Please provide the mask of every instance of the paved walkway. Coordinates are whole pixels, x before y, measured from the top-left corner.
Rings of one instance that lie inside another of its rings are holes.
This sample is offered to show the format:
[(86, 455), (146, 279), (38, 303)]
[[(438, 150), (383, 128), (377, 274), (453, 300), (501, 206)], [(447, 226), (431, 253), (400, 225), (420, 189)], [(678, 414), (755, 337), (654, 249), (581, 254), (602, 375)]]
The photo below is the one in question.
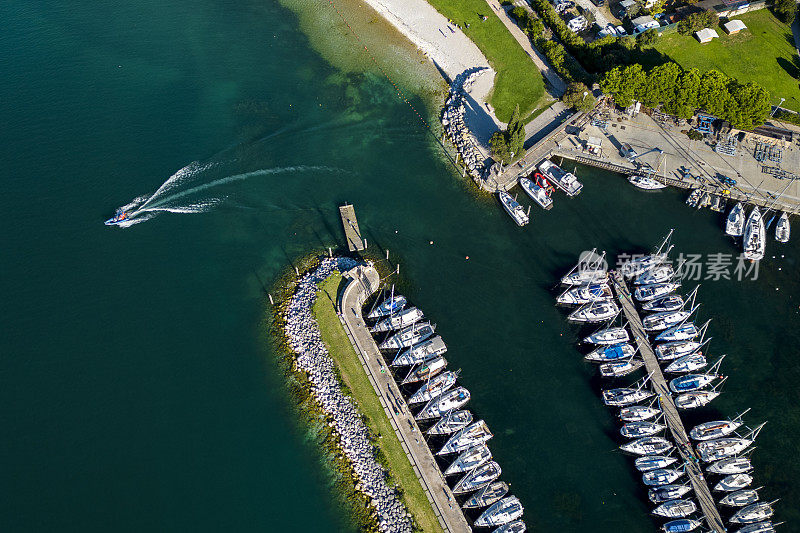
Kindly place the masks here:
[(453, 533), (472, 532), (459, 506), (446, 483), (418, 426), (389, 370), (384, 364), (383, 358), (362, 317), (362, 305), (367, 298), (379, 288), (380, 280), (377, 271), (371, 266), (362, 265), (346, 273), (345, 278), (350, 280), (337, 303), (340, 318), (351, 341), (396, 433), (410, 461), (444, 531)]

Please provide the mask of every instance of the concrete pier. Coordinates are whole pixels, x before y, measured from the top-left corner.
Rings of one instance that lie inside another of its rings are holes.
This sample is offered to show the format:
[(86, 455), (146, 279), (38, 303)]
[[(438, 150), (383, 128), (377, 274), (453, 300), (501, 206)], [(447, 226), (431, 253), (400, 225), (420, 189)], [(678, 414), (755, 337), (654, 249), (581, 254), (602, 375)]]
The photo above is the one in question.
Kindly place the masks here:
[(366, 241), (362, 237), (356, 217), (354, 207), (349, 203), (339, 207), (339, 210), (349, 251), (363, 251), (366, 247)]

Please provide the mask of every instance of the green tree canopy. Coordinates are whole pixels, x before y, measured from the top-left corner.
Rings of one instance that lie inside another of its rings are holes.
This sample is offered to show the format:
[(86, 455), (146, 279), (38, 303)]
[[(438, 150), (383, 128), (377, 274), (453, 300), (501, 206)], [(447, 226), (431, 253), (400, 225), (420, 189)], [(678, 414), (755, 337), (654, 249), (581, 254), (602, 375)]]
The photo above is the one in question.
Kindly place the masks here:
[(653, 46), (658, 38), (658, 33), (655, 28), (651, 28), (636, 36), (636, 44), (641, 48)]
[(796, 15), (798, 10), (798, 7), (794, 0), (775, 0), (772, 9), (777, 18), (786, 23), (791, 23)]
[(562, 102), (567, 106), (582, 112), (590, 110), (594, 107), (596, 100), (587, 86), (582, 83), (570, 83), (567, 87), (566, 93), (562, 96)]

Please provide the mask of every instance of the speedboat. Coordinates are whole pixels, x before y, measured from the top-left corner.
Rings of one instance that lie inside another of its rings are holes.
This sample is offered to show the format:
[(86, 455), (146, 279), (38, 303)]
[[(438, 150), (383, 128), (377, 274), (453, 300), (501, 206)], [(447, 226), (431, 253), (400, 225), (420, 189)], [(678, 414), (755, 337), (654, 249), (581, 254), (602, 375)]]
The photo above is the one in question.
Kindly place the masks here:
[(401, 330), (390, 337), (380, 344), (379, 348), (384, 350), (399, 349), (410, 347), (432, 336), (435, 331), (436, 326), (426, 322), (418, 322)]
[(415, 417), (418, 420), (423, 420), (441, 417), (445, 413), (451, 410), (458, 409), (467, 403), (470, 398), (470, 393), (465, 387), (458, 387), (458, 388), (445, 392), (431, 399), (426, 405)]
[(725, 233), (730, 236), (736, 237), (743, 236), (745, 220), (743, 203), (739, 202), (731, 209), (726, 220)]
[(502, 499), (491, 506), (482, 514), (476, 520), (474, 524), (477, 527), (491, 527), (500, 526), (516, 520), (522, 516), (524, 509), (518, 498), (514, 496), (510, 496)]
[(688, 485), (663, 485), (654, 487), (648, 490), (648, 496), (651, 502), (656, 503), (660, 503), (679, 498), (683, 496), (692, 490)]
[(667, 185), (649, 176), (639, 175), (631, 175), (628, 179), (629, 182), (638, 188), (645, 190), (656, 190), (665, 188)]
[(608, 279), (608, 274), (604, 267), (600, 266), (595, 268), (583, 268), (566, 275), (561, 280), (561, 284), (570, 286), (583, 285), (590, 283), (606, 283)]
[(681, 394), (675, 397), (674, 401), (677, 408), (680, 409), (691, 409), (701, 407), (707, 405), (721, 394), (719, 391), (709, 390), (711, 391), (698, 391)]
[(667, 282), (674, 274), (674, 270), (671, 264), (659, 264), (653, 266), (637, 277), (634, 282), (635, 285), (649, 285)]
[(628, 360), (606, 363), (600, 365), (599, 369), (601, 376), (611, 378), (622, 377), (630, 374), (638, 370), (644, 366), (644, 362), (642, 360), (634, 359), (628, 359)]
[(752, 483), (753, 479), (751, 475), (744, 473), (734, 474), (727, 476), (714, 486), (714, 490), (728, 492), (736, 491), (748, 486)]
[(457, 377), (457, 373), (452, 371), (446, 371), (429, 380), (424, 384), (414, 393), (408, 398), (408, 403), (411, 404), (426, 402), (450, 389), (455, 385)]
[(521, 520), (517, 520), (505, 524), (494, 530), (492, 533), (525, 533), (526, 527), (525, 523)]
[(106, 220), (104, 224), (108, 226), (117, 225), (130, 219), (130, 213), (120, 209), (116, 211), (114, 216)]
[(636, 438), (654, 435), (655, 434), (665, 429), (666, 426), (658, 423), (647, 421), (639, 421), (637, 422), (630, 422), (623, 425), (620, 430), (621, 435), (628, 438)]
[(427, 432), (430, 435), (448, 435), (460, 430), (472, 423), (473, 419), (473, 416), (471, 412), (467, 410), (455, 410), (449, 412), (433, 425)]
[(780, 524), (773, 524), (769, 521), (764, 521), (752, 524), (748, 524), (741, 528), (735, 533), (775, 533), (774, 526)]
[(678, 499), (665, 502), (654, 509), (652, 514), (668, 518), (683, 518), (693, 513), (697, 510), (697, 506), (693, 501), (685, 499)]
[(584, 343), (588, 343), (598, 345), (607, 345), (627, 342), (630, 338), (627, 330), (623, 327), (613, 327), (600, 330), (584, 339)]
[(427, 380), (437, 375), (447, 367), (447, 362), (445, 358), (441, 357), (437, 357), (437, 358), (427, 361), (410, 371), (406, 378), (403, 380), (402, 384), (408, 384), (417, 382)]
[(704, 388), (720, 376), (716, 374), (688, 374), (670, 380), (669, 387), (672, 392), (677, 393), (693, 392)]
[(642, 474), (643, 483), (648, 486), (655, 486), (671, 484), (686, 473), (683, 469), (675, 469), (665, 468), (663, 469), (658, 469), (647, 471)]
[(585, 360), (593, 362), (606, 362), (615, 361), (632, 358), (636, 351), (631, 344), (627, 343), (607, 346), (601, 346), (590, 352), (585, 356)]
[(522, 206), (505, 191), (498, 192), (500, 202), (506, 211), (516, 223), (519, 226), (523, 226), (529, 223), (529, 218)]
[(691, 531), (698, 528), (702, 525), (702, 521), (693, 519), (682, 518), (680, 519), (671, 521), (666, 523), (662, 526), (662, 530), (666, 533), (681, 533)]
[(632, 405), (627, 407), (622, 408), (619, 413), (619, 418), (623, 421), (629, 422), (630, 421), (638, 421), (647, 420), (653, 418), (661, 413), (661, 410), (653, 407), (636, 405)]
[(779, 242), (785, 243), (789, 241), (790, 235), (790, 226), (787, 213), (783, 212), (779, 218), (776, 226), (775, 233), (775, 239)]
[(774, 512), (772, 505), (776, 502), (760, 502), (749, 505), (736, 512), (730, 519), (730, 523), (746, 524), (750, 524), (763, 521), (773, 516)]
[(703, 192), (701, 189), (693, 189), (687, 199), (685, 203), (691, 207), (697, 207)]
[(696, 371), (706, 367), (708, 363), (704, 355), (698, 352), (687, 355), (675, 360), (664, 368), (664, 373), (684, 373)]
[(685, 302), (681, 296), (672, 294), (642, 303), (642, 309), (646, 311), (653, 312), (675, 311), (682, 308)]
[(411, 346), (407, 349), (399, 353), (392, 362), (392, 366), (409, 366), (425, 362), (446, 352), (447, 348), (441, 336), (437, 335), (426, 339)]
[(488, 506), (499, 500), (508, 493), (509, 488), (508, 484), (502, 481), (495, 481), (485, 486), (470, 497), (462, 506), (464, 508), (480, 508)]
[(674, 326), (684, 321), (691, 315), (692, 311), (682, 310), (677, 310), (673, 311), (665, 311), (652, 314), (644, 317), (643, 322), (644, 329), (649, 332), (654, 332), (661, 331)]
[(492, 455), (488, 447), (484, 444), (481, 444), (468, 449), (460, 454), (456, 460), (445, 470), (444, 475), (452, 475), (470, 471), (485, 463), (491, 459)]
[(556, 303), (570, 305), (579, 305), (588, 303), (597, 300), (610, 298), (612, 294), (611, 290), (608, 284), (604, 283), (591, 283), (586, 285), (574, 286), (558, 296)]
[(705, 462), (712, 462), (733, 457), (741, 453), (750, 446), (753, 442), (752, 438), (730, 437), (725, 437), (707, 441), (703, 441), (698, 444), (696, 448), (699, 456)]
[(683, 340), (663, 343), (656, 346), (654, 350), (658, 360), (662, 362), (676, 359), (693, 353), (697, 353), (701, 346), (701, 343), (693, 340)]
[(453, 489), (453, 494), (460, 494), (475, 491), (487, 485), (498, 478), (502, 472), (500, 465), (494, 461), (489, 461), (475, 468), (468, 473), (460, 480), (456, 484)]
[(609, 299), (604, 299), (591, 302), (574, 311), (568, 316), (568, 320), (575, 322), (586, 323), (595, 323), (607, 321), (615, 317), (619, 312), (619, 308), (613, 300)]
[(492, 438), (492, 434), (486, 425), (485, 421), (480, 420), (460, 430), (449, 439), (436, 455), (443, 455), (451, 453), (458, 453), (471, 447), (485, 442)]
[(758, 490), (760, 489), (744, 489), (738, 491), (732, 492), (728, 494), (720, 500), (720, 504), (732, 507), (743, 507), (759, 501)]
[(617, 388), (615, 389), (603, 390), (602, 395), (603, 401), (605, 405), (622, 407), (640, 402), (654, 395), (654, 393), (648, 390), (628, 388)]
[(668, 452), (674, 448), (674, 445), (662, 437), (644, 437), (624, 444), (619, 447), (622, 451), (638, 455), (662, 455)]
[(758, 207), (754, 207), (747, 221), (745, 226), (743, 243), (744, 249), (744, 257), (752, 261), (760, 260), (764, 257), (765, 247), (765, 229), (763, 219)]
[(699, 334), (699, 330), (694, 323), (688, 322), (690, 323), (685, 323), (679, 324), (668, 329), (656, 336), (655, 340), (658, 342), (669, 342), (687, 340), (697, 337)]
[(634, 296), (637, 301), (644, 302), (665, 296), (673, 292), (679, 288), (680, 284), (676, 282), (666, 282), (662, 283), (649, 285), (643, 285), (636, 288), (634, 292)]
[(379, 318), (390, 315), (403, 309), (407, 302), (406, 298), (401, 295), (394, 295), (386, 299), (372, 310), (368, 315), (368, 318), (373, 319)]
[(369, 330), (374, 333), (379, 332), (386, 332), (396, 330), (409, 326), (417, 322), (423, 318), (423, 314), (422, 311), (415, 307), (413, 307), (399, 312), (393, 316), (383, 319)]
[(640, 457), (635, 460), (635, 467), (641, 472), (665, 468), (678, 461), (678, 459), (674, 457), (662, 455), (650, 455), (646, 456)]
[(577, 196), (581, 192), (583, 185), (579, 182), (574, 174), (565, 171), (553, 163), (549, 160), (545, 160), (539, 164), (538, 168), (542, 175), (557, 187), (571, 197)]
[(750, 472), (753, 468), (751, 462), (748, 457), (731, 457), (731, 458), (719, 460), (711, 464), (707, 469), (708, 472), (718, 474), (726, 475)]
[(523, 177), (519, 179), (520, 185), (524, 192), (539, 205), (546, 210), (552, 209), (553, 201), (548, 192), (545, 188), (541, 187), (528, 178)]
[(703, 441), (722, 437), (726, 437), (743, 425), (742, 417), (747, 411), (730, 420), (719, 420), (702, 423), (694, 427), (689, 434), (692, 439)]

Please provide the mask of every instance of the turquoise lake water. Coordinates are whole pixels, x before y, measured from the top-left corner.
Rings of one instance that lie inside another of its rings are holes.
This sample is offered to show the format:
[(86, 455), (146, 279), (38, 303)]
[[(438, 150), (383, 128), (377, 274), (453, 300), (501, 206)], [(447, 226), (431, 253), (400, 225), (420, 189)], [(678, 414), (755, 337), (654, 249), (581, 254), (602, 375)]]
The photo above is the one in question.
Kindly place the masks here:
[[(190, 7), (138, 0), (113, 6), (9, 1), (0, 6), (4, 29), (0, 34), (0, 106), (4, 187), (0, 198), (2, 359), (0, 463), (5, 487), (0, 522), (4, 531), (270, 531), (292, 527), (301, 531), (346, 531), (346, 521), (334, 505), (318, 455), (297, 426), (266, 336), (266, 288), (299, 256), (343, 241), (337, 205), (352, 201), (371, 248), (401, 262), (400, 288), (436, 322), (449, 347), (448, 358), (472, 393), (471, 407), (496, 433), (490, 448), (526, 509), (526, 522), (537, 531), (653, 531), (656, 527), (630, 459), (618, 453), (615, 420), (599, 399), (600, 384), (574, 347), (578, 332), (553, 305), (555, 282), (582, 250), (598, 247), (613, 253), (647, 250), (674, 226), (676, 250), (686, 253), (737, 253), (735, 245), (722, 234), (719, 215), (688, 209), (677, 191), (642, 194), (615, 175), (578, 167), (585, 191), (573, 201), (559, 196), (552, 212), (532, 211), (532, 225), (518, 229), (491, 198), (480, 196), (449, 167), (430, 135), (379, 73), (340, 73), (311, 48), (293, 13), (269, 1), (199, 1)], [(800, 531), (800, 481), (799, 238), (787, 246), (770, 241), (756, 281), (705, 281), (700, 291), (701, 318), (713, 317), (711, 354), (729, 353), (722, 370), (731, 377), (713, 408), (692, 416), (692, 423), (751, 408), (747, 422), (769, 421), (752, 456), (765, 499), (781, 498), (776, 519), (789, 522), (780, 531)], [(101, 224), (118, 207), (152, 194), (178, 171), (169, 188), (151, 201), (150, 208), (203, 213), (150, 212), (153, 218), (120, 230)]]

